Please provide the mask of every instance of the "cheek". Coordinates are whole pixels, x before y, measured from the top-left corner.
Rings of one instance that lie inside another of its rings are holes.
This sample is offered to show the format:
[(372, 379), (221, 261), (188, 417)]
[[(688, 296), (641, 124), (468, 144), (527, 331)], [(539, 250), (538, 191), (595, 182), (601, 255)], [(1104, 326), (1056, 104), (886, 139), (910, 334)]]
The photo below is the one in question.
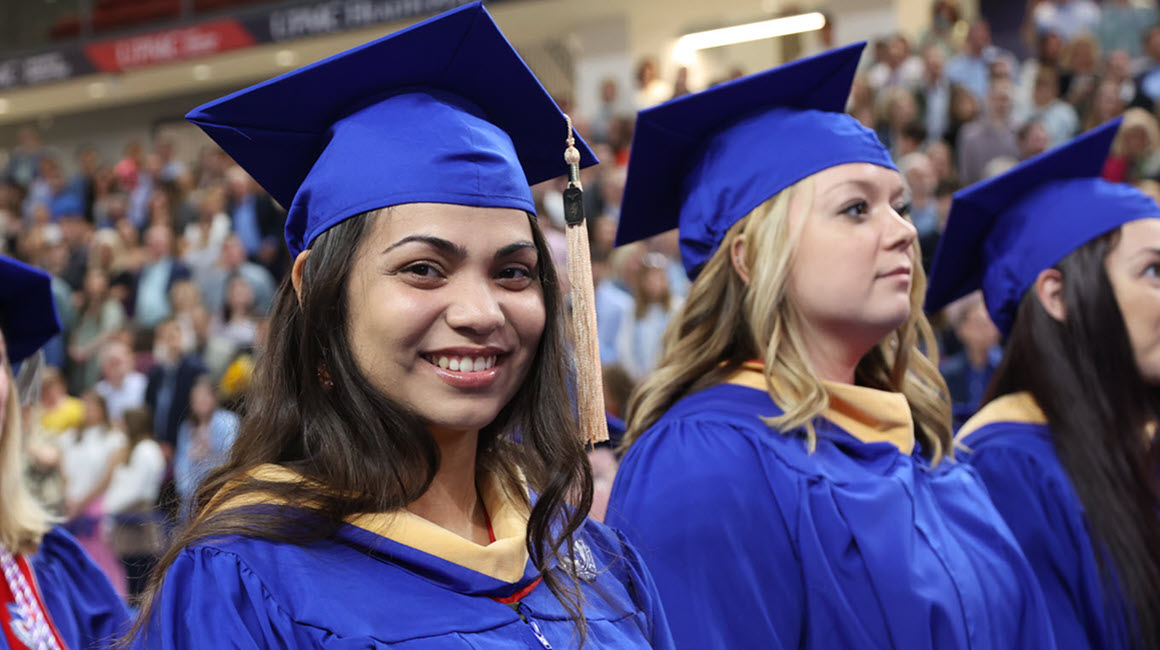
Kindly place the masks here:
[(542, 294), (539, 290), (530, 290), (516, 294), (508, 301), (505, 311), (510, 324), (516, 332), (522, 347), (534, 354), (546, 325), (546, 309)]
[(1120, 297), (1121, 308), (1128, 331), (1132, 349), (1142, 375), (1152, 384), (1160, 383), (1160, 290), (1133, 287), (1131, 290), (1122, 292)]

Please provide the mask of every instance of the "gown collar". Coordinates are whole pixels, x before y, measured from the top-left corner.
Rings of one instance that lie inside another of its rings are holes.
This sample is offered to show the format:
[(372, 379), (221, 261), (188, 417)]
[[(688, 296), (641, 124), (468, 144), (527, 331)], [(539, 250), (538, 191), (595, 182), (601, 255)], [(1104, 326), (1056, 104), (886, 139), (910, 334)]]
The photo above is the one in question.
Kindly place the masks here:
[[(440, 566), (460, 567), (506, 584), (519, 584), (538, 574), (530, 567), (526, 541), (528, 507), (505, 487), (499, 476), (480, 475), (479, 485), (481, 497), (488, 514), (496, 540), (484, 546), (461, 537), (407, 510), (385, 513), (364, 513), (347, 518), (346, 525), (337, 534), (347, 542), (360, 546), (375, 547), (380, 551), (395, 545), (437, 558)], [(279, 465), (267, 464), (253, 469), (249, 474), (258, 480), (286, 482), (302, 480), (300, 474)], [(218, 507), (234, 507), (254, 505), (282, 505), (264, 499), (259, 495), (247, 495)], [(410, 552), (403, 552), (408, 557), (422, 557)], [(385, 539), (394, 543), (384, 545)], [(463, 582), (461, 575), (455, 582)]]
[[(829, 398), (829, 405), (821, 416), (863, 443), (888, 442), (905, 455), (911, 455), (915, 448), (915, 437), (914, 424), (908, 402), (902, 393), (828, 381), (822, 381)], [(761, 362), (751, 361), (744, 363), (726, 382), (767, 392), (769, 391)]]

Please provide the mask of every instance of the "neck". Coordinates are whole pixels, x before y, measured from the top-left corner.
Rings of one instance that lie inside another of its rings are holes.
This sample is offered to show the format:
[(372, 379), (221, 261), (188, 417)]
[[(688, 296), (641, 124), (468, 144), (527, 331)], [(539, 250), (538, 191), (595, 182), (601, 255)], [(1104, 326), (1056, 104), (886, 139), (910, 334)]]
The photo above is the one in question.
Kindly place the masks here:
[(406, 507), (409, 511), (455, 534), (481, 545), (487, 545), (489, 541), (484, 508), (476, 485), (476, 454), (478, 431), (462, 432), (431, 431), (440, 451), (440, 462), (436, 474), (426, 492)]
[(856, 340), (852, 337), (832, 335), (819, 329), (811, 328), (805, 343), (807, 356), (814, 371), (820, 379), (836, 383), (855, 384), (855, 371), (858, 364), (872, 346), (851, 343)]

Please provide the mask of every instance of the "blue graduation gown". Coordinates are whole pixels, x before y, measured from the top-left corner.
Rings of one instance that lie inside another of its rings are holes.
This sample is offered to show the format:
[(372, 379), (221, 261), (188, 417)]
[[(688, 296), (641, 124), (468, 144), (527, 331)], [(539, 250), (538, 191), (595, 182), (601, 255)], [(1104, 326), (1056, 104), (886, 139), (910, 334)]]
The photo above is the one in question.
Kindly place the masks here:
[(1059, 648), (1070, 650), (1126, 650), (1131, 647), (1127, 634), (1124, 602), (1120, 594), (1108, 595), (1103, 585), (1083, 506), (1064, 467), (1059, 461), (1045, 417), (1029, 394), (1019, 393), (994, 399), (963, 427), (959, 441), (967, 449), (960, 456), (980, 474), (995, 504), (1013, 532), (1038, 579), (1046, 599)]
[[(518, 582), (504, 582), (355, 526), (345, 524), (330, 538), (308, 546), (229, 536), (184, 549), (168, 571), (144, 636), (134, 640), (135, 647), (168, 650), (191, 648), (397, 648), (406, 650), (532, 648), (576, 648), (575, 628), (562, 605), (542, 582), (514, 609), (491, 598), (509, 596), (532, 584), (538, 576), (530, 561)], [(672, 643), (653, 582), (638, 555), (613, 530), (591, 521), (584, 525), (579, 563), (588, 627), (587, 648), (672, 648)]]
[(965, 465), (947, 461), (932, 469), (917, 456), (904, 454), (891, 442), (864, 443), (826, 420), (818, 422), (816, 452), (808, 454), (803, 436), (775, 433), (757, 417), (781, 413), (764, 390), (724, 383), (681, 399), (629, 449), (618, 471), (606, 521), (620, 528), (636, 545), (656, 579), (678, 648), (832, 649), (836, 648), (967, 649), (1054, 648), (1043, 598), (1023, 557), (974, 473)]
[[(43, 538), (38, 551), (31, 559), (31, 565), (51, 621), (69, 650), (86, 650), (109, 647), (128, 630), (131, 624), (128, 610), (105, 576), (84, 551), (73, 537), (60, 528), (53, 528)], [(8, 645), (0, 634), (0, 649)]]

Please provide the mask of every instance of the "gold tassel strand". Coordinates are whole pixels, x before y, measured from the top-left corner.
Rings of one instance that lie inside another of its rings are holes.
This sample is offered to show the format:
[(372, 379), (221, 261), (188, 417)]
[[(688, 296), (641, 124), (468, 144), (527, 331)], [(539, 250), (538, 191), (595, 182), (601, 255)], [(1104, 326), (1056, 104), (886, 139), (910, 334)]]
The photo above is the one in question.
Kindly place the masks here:
[(604, 401), (595, 308), (594, 289), (587, 229), (582, 201), (582, 188), (579, 176), (580, 153), (575, 146), (575, 137), (570, 117), (565, 114), (568, 130), (565, 157), (569, 172), (569, 183), (563, 194), (564, 210), (567, 227), (568, 259), (568, 272), (572, 290), (572, 319), (577, 371), (577, 396), (580, 427), (587, 445), (609, 440)]

